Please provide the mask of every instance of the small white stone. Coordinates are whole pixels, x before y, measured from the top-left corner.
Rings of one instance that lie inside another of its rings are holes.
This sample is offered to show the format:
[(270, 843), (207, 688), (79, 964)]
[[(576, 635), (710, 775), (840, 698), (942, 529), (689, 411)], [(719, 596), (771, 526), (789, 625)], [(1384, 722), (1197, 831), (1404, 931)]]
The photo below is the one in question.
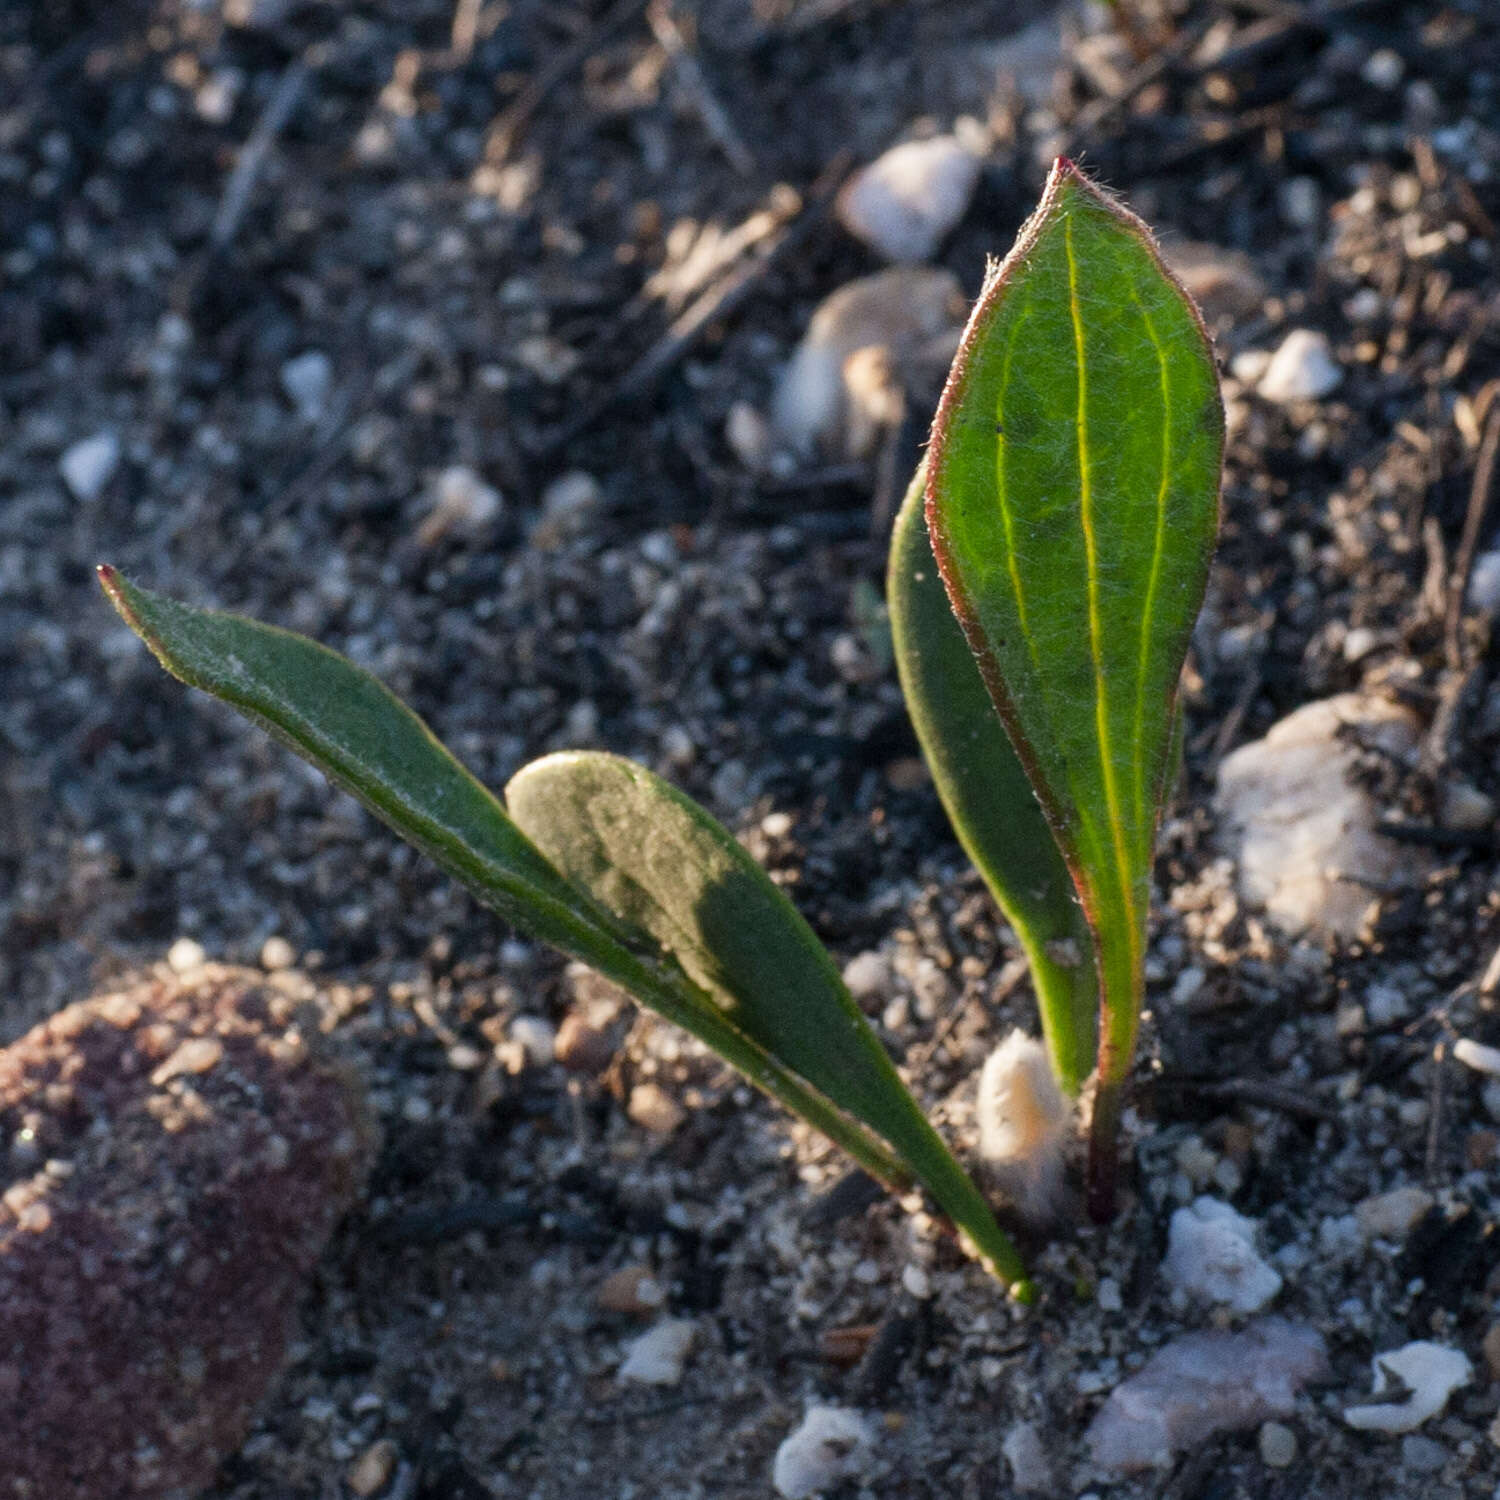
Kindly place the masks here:
[(776, 1492), (786, 1500), (804, 1500), (829, 1490), (844, 1481), (861, 1477), (870, 1466), (874, 1452), (874, 1436), (871, 1426), (861, 1414), (845, 1408), (817, 1405), (809, 1408), (801, 1425), (780, 1444), (774, 1460), (772, 1478)]
[(725, 421), (725, 439), (738, 460), (750, 472), (760, 472), (769, 466), (772, 449), (772, 438), (769, 424), (763, 414), (747, 401), (738, 400), (731, 405)]
[(122, 452), (121, 440), (113, 431), (104, 430), (71, 444), (63, 453), (59, 461), (59, 470), (66, 486), (77, 501), (88, 503), (96, 500), (118, 467)]
[(1453, 780), (1445, 784), (1440, 793), (1440, 819), (1444, 827), (1456, 830), (1478, 832), (1493, 828), (1496, 821), (1496, 805), (1493, 799), (1467, 780)]
[(1277, 193), (1279, 210), (1284, 220), (1295, 229), (1311, 229), (1317, 225), (1321, 207), (1321, 196), (1319, 186), (1315, 179), (1304, 175), (1287, 179), (1281, 184)]
[(1270, 1468), (1281, 1469), (1289, 1467), (1296, 1459), (1298, 1448), (1296, 1435), (1290, 1428), (1279, 1422), (1267, 1421), (1262, 1426), (1258, 1435), (1259, 1451), (1263, 1462)]
[(1500, 1048), (1482, 1044), (1466, 1037), (1458, 1040), (1453, 1047), (1453, 1057), (1474, 1070), (1489, 1076), (1500, 1077)]
[[(778, 383), (769, 416), (777, 443), (803, 459), (818, 453), (843, 458), (860, 435), (851, 421), (851, 398), (846, 382), (846, 365), (852, 355), (869, 348), (886, 350), (899, 371), (920, 358), (940, 337), (960, 328), (964, 300), (958, 281), (949, 271), (924, 267), (898, 266), (845, 284), (824, 300), (813, 314), (801, 343)], [(856, 362), (856, 369), (866, 370), (866, 362)], [(953, 352), (947, 347), (945, 365)]]
[(540, 516), (532, 533), (533, 543), (539, 545), (551, 544), (583, 535), (598, 518), (603, 504), (603, 491), (599, 482), (593, 475), (580, 470), (566, 472), (551, 482), (543, 492)]
[(281, 971), (292, 967), (296, 961), (296, 952), (285, 937), (274, 935), (265, 940), (260, 950), (259, 961), (262, 967), (270, 972)]
[(892, 973), (889, 959), (879, 950), (866, 950), (850, 959), (843, 969), (843, 982), (856, 1002), (865, 1002), (880, 998), (887, 992), (892, 982)]
[(631, 1121), (654, 1134), (669, 1135), (676, 1131), (686, 1119), (686, 1111), (670, 1094), (652, 1081), (633, 1086), (627, 1104), (627, 1113)]
[(510, 1038), (520, 1045), (529, 1063), (537, 1067), (549, 1067), (555, 1058), (556, 1042), (556, 1028), (545, 1018), (528, 1014), (522, 1014), (515, 1017), (510, 1023), (508, 1030)]
[(1273, 355), (1258, 383), (1257, 390), (1264, 399), (1280, 404), (1318, 400), (1336, 390), (1343, 378), (1343, 372), (1332, 356), (1327, 336), (1320, 332), (1299, 327), (1289, 332)]
[(1237, 865), (1241, 896), (1260, 907), (1288, 934), (1352, 940), (1362, 933), (1370, 904), (1379, 892), (1412, 884), (1426, 866), (1420, 854), (1377, 833), (1378, 809), (1359, 781), (1354, 738), (1399, 762), (1416, 753), (1417, 724), (1406, 710), (1380, 697), (1350, 693), (1308, 704), (1279, 721), (1264, 738), (1238, 748), (1220, 764), (1216, 802), (1222, 836)]
[(1230, 374), (1243, 385), (1247, 387), (1256, 385), (1266, 372), (1272, 357), (1269, 351), (1258, 349), (1247, 349), (1233, 356), (1230, 362)]
[(1405, 74), (1405, 62), (1400, 53), (1391, 48), (1381, 48), (1372, 53), (1361, 68), (1361, 77), (1374, 87), (1387, 91), (1394, 90), (1401, 82)]
[(1123, 1306), (1121, 1291), (1118, 1283), (1114, 1278), (1106, 1276), (1100, 1279), (1096, 1287), (1095, 1300), (1100, 1310), (1106, 1313), (1115, 1313), (1121, 1311)]
[(924, 1268), (915, 1264), (908, 1264), (902, 1270), (901, 1279), (904, 1289), (913, 1297), (919, 1300), (925, 1300), (931, 1297), (933, 1289), (929, 1275)]
[(1402, 1187), (1387, 1193), (1368, 1197), (1356, 1205), (1355, 1216), (1363, 1235), (1371, 1239), (1378, 1238), (1393, 1241), (1403, 1240), (1413, 1227), (1432, 1207), (1434, 1200), (1431, 1194), (1418, 1187)]
[(837, 214), (848, 231), (890, 262), (917, 263), (931, 259), (943, 239), (965, 214), (979, 178), (979, 161), (952, 135), (899, 144), (853, 175), (838, 197)]
[(618, 1380), (661, 1386), (673, 1386), (681, 1381), (686, 1360), (695, 1338), (695, 1325), (687, 1319), (664, 1319), (630, 1342), (617, 1375)]
[(1115, 1388), (1090, 1425), (1086, 1438), (1094, 1464), (1116, 1475), (1170, 1464), (1175, 1453), (1196, 1448), (1216, 1432), (1241, 1430), (1293, 1414), (1299, 1388), (1327, 1373), (1326, 1348), (1314, 1329), (1273, 1317), (1255, 1320), (1239, 1333), (1212, 1331), (1179, 1336), (1153, 1354), (1140, 1371)]
[(1410, 1006), (1404, 993), (1394, 985), (1378, 983), (1370, 986), (1365, 995), (1364, 1007), (1369, 1023), (1373, 1026), (1383, 1028), (1399, 1022), (1409, 1014)]
[(280, 372), (280, 382), (283, 390), (304, 420), (314, 421), (322, 415), (332, 383), (333, 369), (331, 358), (322, 350), (309, 350), (283, 363)]
[(1471, 571), (1467, 595), (1469, 606), (1491, 616), (1500, 613), (1500, 548), (1482, 553), (1475, 561)]
[(1429, 1341), (1417, 1341), (1374, 1358), (1372, 1394), (1378, 1396), (1397, 1385), (1409, 1392), (1402, 1401), (1351, 1407), (1344, 1412), (1346, 1422), (1355, 1429), (1399, 1433), (1411, 1432), (1431, 1417), (1441, 1413), (1453, 1392), (1471, 1383), (1474, 1370), (1463, 1352)]
[(1011, 1428), (1002, 1442), (1002, 1451), (1010, 1467), (1014, 1486), (1020, 1494), (1054, 1494), (1056, 1480), (1046, 1443), (1034, 1424), (1022, 1422)]
[(203, 967), (207, 960), (206, 952), (199, 943), (189, 937), (179, 937), (167, 951), (166, 962), (173, 972), (179, 974), (187, 974)]
[(503, 510), (503, 499), (499, 491), (485, 482), (472, 468), (454, 464), (441, 471), (432, 486), (430, 508), (417, 531), (417, 542), (424, 547), (430, 547), (451, 536), (469, 538), (476, 536), (497, 521)]
[(1168, 1252), (1161, 1268), (1171, 1284), (1188, 1295), (1244, 1313), (1256, 1312), (1268, 1304), (1281, 1290), (1282, 1278), (1255, 1250), (1256, 1222), (1237, 1213), (1230, 1205), (1208, 1197), (1199, 1197), (1190, 1208), (1176, 1210), (1170, 1223)]

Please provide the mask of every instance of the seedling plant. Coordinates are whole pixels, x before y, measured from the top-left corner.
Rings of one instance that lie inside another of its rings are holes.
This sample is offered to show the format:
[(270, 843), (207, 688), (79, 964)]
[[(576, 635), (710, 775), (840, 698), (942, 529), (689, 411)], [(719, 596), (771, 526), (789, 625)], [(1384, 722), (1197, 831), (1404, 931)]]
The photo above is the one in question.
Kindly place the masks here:
[[(1026, 948), (1053, 1072), (1070, 1096), (1092, 1089), (1088, 1195), (1096, 1217), (1112, 1212), (1120, 1110), (1144, 994), (1144, 957), (1153, 845), (1178, 754), (1178, 681), (1216, 538), (1223, 421), (1213, 357), (1197, 311), (1165, 269), (1145, 225), (1061, 160), (1010, 256), (988, 274), (948, 379), (926, 455), (896, 522), (887, 583), (898, 669), (918, 736), (957, 834)], [(895, 1192), (920, 1184), (1014, 1296), (1032, 1296), (1020, 1257), (981, 1193), (922, 1113), (811, 928), (724, 826), (650, 770), (608, 753), (572, 750), (527, 764), (497, 799), (374, 677), (311, 640), (240, 617), (192, 608), (142, 589), (105, 565), (99, 578), (114, 605), (172, 675), (229, 703), (320, 769), (522, 931), (586, 963), (704, 1043)]]

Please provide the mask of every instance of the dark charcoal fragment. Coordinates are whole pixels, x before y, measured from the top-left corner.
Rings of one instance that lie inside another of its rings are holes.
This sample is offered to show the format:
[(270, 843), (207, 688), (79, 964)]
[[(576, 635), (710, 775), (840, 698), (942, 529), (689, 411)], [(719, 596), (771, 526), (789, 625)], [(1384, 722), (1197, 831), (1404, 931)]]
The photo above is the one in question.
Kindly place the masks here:
[(279, 1367), (301, 1283), (357, 1191), (369, 1156), (369, 1129), (352, 1079), (310, 1052), (287, 997), (246, 971), (209, 965), (183, 977), (165, 975), (70, 1006), (0, 1054), (0, 1495), (15, 1500), (169, 1500), (198, 1491), (244, 1434), (256, 1405)]

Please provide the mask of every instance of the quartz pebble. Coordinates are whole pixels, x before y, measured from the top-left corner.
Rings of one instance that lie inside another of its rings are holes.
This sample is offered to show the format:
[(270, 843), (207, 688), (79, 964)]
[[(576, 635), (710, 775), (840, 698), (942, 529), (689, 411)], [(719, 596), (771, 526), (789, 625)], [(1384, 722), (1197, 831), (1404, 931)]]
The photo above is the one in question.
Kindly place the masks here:
[(1333, 358), (1326, 335), (1309, 329), (1295, 329), (1289, 332), (1273, 354), (1258, 382), (1257, 391), (1264, 399), (1279, 404), (1318, 400), (1334, 391), (1343, 380), (1343, 371)]
[(926, 262), (966, 212), (979, 178), (980, 163), (955, 136), (945, 135), (896, 145), (870, 164), (854, 173), (839, 195), (836, 211), (848, 231), (888, 261), (907, 263)]
[(676, 1100), (657, 1084), (648, 1082), (633, 1086), (629, 1096), (626, 1112), (631, 1121), (654, 1134), (669, 1135), (676, 1131), (686, 1119), (686, 1112)]
[(1356, 1205), (1355, 1216), (1364, 1235), (1371, 1239), (1378, 1238), (1394, 1241), (1403, 1240), (1416, 1223), (1421, 1220), (1433, 1205), (1434, 1200), (1431, 1194), (1417, 1187), (1403, 1187), (1384, 1194), (1368, 1197)]
[(1479, 1043), (1466, 1037), (1455, 1041), (1453, 1048), (1453, 1058), (1479, 1073), (1494, 1077), (1500, 1077), (1500, 1048)]
[(332, 382), (333, 369), (332, 362), (326, 353), (318, 350), (309, 350), (285, 362), (280, 369), (280, 382), (283, 390), (303, 420), (315, 422), (323, 413)]
[(370, 1445), (351, 1466), (346, 1477), (347, 1483), (354, 1495), (362, 1498), (376, 1495), (389, 1481), (394, 1471), (398, 1457), (397, 1447), (390, 1439), (381, 1439)]
[(1221, 1201), (1208, 1197), (1199, 1197), (1191, 1207), (1175, 1211), (1170, 1224), (1168, 1253), (1163, 1263), (1163, 1272), (1172, 1286), (1189, 1295), (1243, 1314), (1259, 1311), (1277, 1295), (1283, 1283), (1279, 1274), (1259, 1256), (1255, 1248), (1256, 1224)]
[(112, 431), (103, 431), (70, 444), (59, 459), (59, 471), (68, 489), (75, 499), (86, 504), (97, 499), (117, 469), (122, 451), (120, 438)]
[(1241, 895), (1260, 907), (1288, 934), (1350, 941), (1360, 935), (1375, 893), (1411, 885), (1425, 867), (1418, 853), (1377, 834), (1378, 810), (1358, 781), (1355, 739), (1402, 763), (1415, 752), (1417, 724), (1406, 709), (1371, 695), (1345, 694), (1303, 706), (1277, 723), (1264, 738), (1238, 748), (1220, 763), (1216, 801), (1222, 836), (1236, 861)]
[(179, 937), (169, 948), (166, 955), (167, 964), (174, 974), (184, 975), (202, 967), (207, 962), (207, 955), (202, 946), (191, 938)]
[(776, 1492), (786, 1500), (804, 1500), (834, 1488), (843, 1481), (860, 1478), (869, 1467), (874, 1455), (874, 1436), (870, 1425), (860, 1413), (844, 1408), (816, 1405), (809, 1408), (800, 1426), (781, 1443), (774, 1458), (772, 1478)]
[(429, 509), (416, 534), (417, 543), (424, 548), (432, 547), (449, 538), (462, 539), (475, 537), (498, 520), (503, 510), (503, 500), (500, 492), (488, 484), (473, 469), (460, 465), (446, 467), (439, 473), (432, 487)]
[(1116, 1387), (1091, 1423), (1086, 1436), (1093, 1462), (1102, 1470), (1116, 1474), (1169, 1465), (1175, 1453), (1196, 1447), (1218, 1432), (1243, 1430), (1293, 1413), (1297, 1391), (1307, 1383), (1327, 1377), (1327, 1356), (1322, 1338), (1314, 1329), (1277, 1318), (1255, 1320), (1239, 1333), (1215, 1331), (1190, 1334), (1175, 1339), (1152, 1356), (1140, 1371)]
[[(771, 407), (771, 428), (777, 443), (803, 459), (818, 453), (845, 458), (867, 431), (850, 420), (852, 403), (844, 368), (852, 355), (869, 348), (886, 350), (899, 373), (925, 362), (947, 368), (963, 319), (964, 301), (958, 281), (950, 271), (900, 265), (846, 284), (826, 298), (813, 313), (806, 333), (778, 383)], [(855, 362), (861, 379), (869, 373), (867, 363)]]
[(695, 1338), (695, 1325), (689, 1320), (668, 1318), (663, 1320), (630, 1342), (626, 1350), (626, 1356), (618, 1371), (618, 1380), (658, 1386), (673, 1386), (681, 1381), (686, 1360)]
[(527, 1062), (533, 1067), (546, 1067), (552, 1065), (556, 1052), (556, 1031), (551, 1022), (542, 1017), (526, 1014), (515, 1016), (508, 1028), (510, 1038), (522, 1048)]
[(1268, 1420), (1262, 1426), (1258, 1435), (1258, 1447), (1263, 1462), (1270, 1468), (1281, 1469), (1287, 1468), (1295, 1461), (1298, 1446), (1295, 1433), (1283, 1423)]
[(1010, 1467), (1013, 1485), (1017, 1493), (1049, 1495), (1055, 1491), (1056, 1479), (1045, 1441), (1034, 1424), (1022, 1422), (1011, 1428), (1002, 1442), (1002, 1451)]
[(1374, 1356), (1372, 1394), (1378, 1397), (1394, 1387), (1407, 1392), (1401, 1400), (1348, 1407), (1343, 1414), (1347, 1423), (1357, 1429), (1396, 1433), (1411, 1432), (1431, 1417), (1441, 1413), (1453, 1392), (1471, 1383), (1474, 1371), (1467, 1357), (1460, 1351), (1429, 1341), (1414, 1341), (1397, 1350)]

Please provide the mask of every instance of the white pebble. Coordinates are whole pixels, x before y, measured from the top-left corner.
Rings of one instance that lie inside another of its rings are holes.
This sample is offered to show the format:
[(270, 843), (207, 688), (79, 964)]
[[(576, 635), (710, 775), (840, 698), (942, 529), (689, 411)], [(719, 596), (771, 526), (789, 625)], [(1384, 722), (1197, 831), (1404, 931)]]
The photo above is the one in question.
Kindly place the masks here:
[(1272, 356), (1256, 388), (1264, 399), (1277, 403), (1288, 403), (1317, 400), (1331, 393), (1343, 380), (1343, 372), (1332, 356), (1327, 336), (1317, 331), (1299, 328), (1290, 331)]
[(1389, 48), (1381, 48), (1371, 54), (1360, 70), (1364, 81), (1381, 90), (1393, 90), (1401, 83), (1405, 73), (1405, 62), (1399, 52)]
[(1256, 1221), (1241, 1216), (1229, 1205), (1209, 1197), (1200, 1197), (1188, 1208), (1175, 1211), (1170, 1224), (1168, 1253), (1161, 1267), (1170, 1284), (1193, 1297), (1243, 1313), (1256, 1312), (1268, 1304), (1282, 1288), (1282, 1277), (1259, 1256), (1255, 1247)]
[(1051, 1495), (1055, 1490), (1055, 1477), (1046, 1442), (1033, 1423), (1022, 1422), (1011, 1428), (1002, 1442), (1002, 1451), (1010, 1467), (1014, 1486), (1017, 1493)]
[(892, 978), (890, 962), (884, 954), (877, 950), (868, 950), (854, 956), (843, 968), (843, 982), (856, 1002), (870, 1001), (883, 996), (891, 986)]
[(304, 420), (313, 421), (322, 416), (332, 381), (333, 369), (332, 362), (327, 354), (319, 350), (309, 350), (285, 362), (280, 369), (280, 382), (283, 390)]
[(78, 501), (88, 503), (98, 498), (118, 467), (122, 451), (120, 439), (115, 433), (106, 430), (75, 442), (66, 449), (59, 460), (59, 471), (69, 490)]
[(1288, 179), (1280, 185), (1277, 194), (1279, 210), (1284, 220), (1294, 228), (1309, 229), (1317, 225), (1322, 200), (1316, 179), (1305, 176), (1299, 176)]
[(167, 963), (174, 973), (181, 975), (192, 972), (202, 967), (207, 962), (207, 956), (203, 946), (191, 938), (179, 937), (168, 950), (166, 957)]
[(1402, 1187), (1387, 1193), (1368, 1197), (1356, 1205), (1355, 1216), (1361, 1230), (1368, 1239), (1403, 1240), (1417, 1222), (1423, 1218), (1435, 1201), (1431, 1194), (1418, 1187)]
[(473, 469), (455, 464), (441, 471), (433, 485), (431, 507), (417, 532), (417, 542), (424, 547), (430, 547), (450, 536), (473, 537), (497, 520), (503, 509), (503, 500), (499, 491), (485, 482)]
[(296, 953), (289, 941), (282, 936), (274, 935), (265, 940), (260, 951), (259, 960), (262, 967), (271, 972), (284, 970), (292, 967), (296, 961)]
[(1453, 1392), (1471, 1383), (1474, 1370), (1463, 1352), (1429, 1341), (1416, 1341), (1372, 1359), (1372, 1394), (1379, 1396), (1396, 1385), (1409, 1393), (1400, 1401), (1351, 1407), (1344, 1412), (1346, 1422), (1355, 1429), (1399, 1433), (1410, 1432), (1443, 1410)]
[(1458, 1040), (1453, 1047), (1453, 1057), (1476, 1071), (1491, 1076), (1500, 1077), (1500, 1048), (1482, 1044), (1466, 1037)]
[(1262, 1460), (1269, 1468), (1282, 1469), (1289, 1467), (1296, 1459), (1298, 1446), (1296, 1435), (1290, 1428), (1279, 1422), (1267, 1421), (1262, 1426), (1258, 1435), (1258, 1445)]
[(874, 1436), (870, 1425), (862, 1415), (846, 1408), (818, 1405), (809, 1408), (801, 1425), (780, 1444), (774, 1460), (772, 1478), (776, 1492), (786, 1500), (804, 1500), (831, 1489), (843, 1481), (862, 1477), (873, 1459)]
[(626, 1357), (618, 1372), (618, 1380), (663, 1386), (677, 1385), (682, 1377), (685, 1363), (695, 1338), (695, 1325), (687, 1319), (664, 1319), (627, 1345)]
[(927, 262), (967, 209), (980, 175), (979, 161), (952, 135), (899, 144), (853, 175), (839, 196), (836, 212), (848, 231), (889, 261), (911, 263)]
[(1468, 602), (1471, 607), (1491, 616), (1500, 611), (1500, 548), (1482, 553), (1475, 561), (1471, 571), (1468, 589)]
[(511, 1022), (508, 1029), (510, 1038), (521, 1046), (528, 1062), (537, 1067), (548, 1067), (555, 1058), (556, 1028), (547, 1020), (536, 1015), (523, 1014), (515, 1017)]
[(933, 1288), (927, 1271), (916, 1264), (907, 1264), (903, 1269), (901, 1277), (902, 1285), (911, 1296), (919, 1300), (925, 1300), (931, 1297)]

